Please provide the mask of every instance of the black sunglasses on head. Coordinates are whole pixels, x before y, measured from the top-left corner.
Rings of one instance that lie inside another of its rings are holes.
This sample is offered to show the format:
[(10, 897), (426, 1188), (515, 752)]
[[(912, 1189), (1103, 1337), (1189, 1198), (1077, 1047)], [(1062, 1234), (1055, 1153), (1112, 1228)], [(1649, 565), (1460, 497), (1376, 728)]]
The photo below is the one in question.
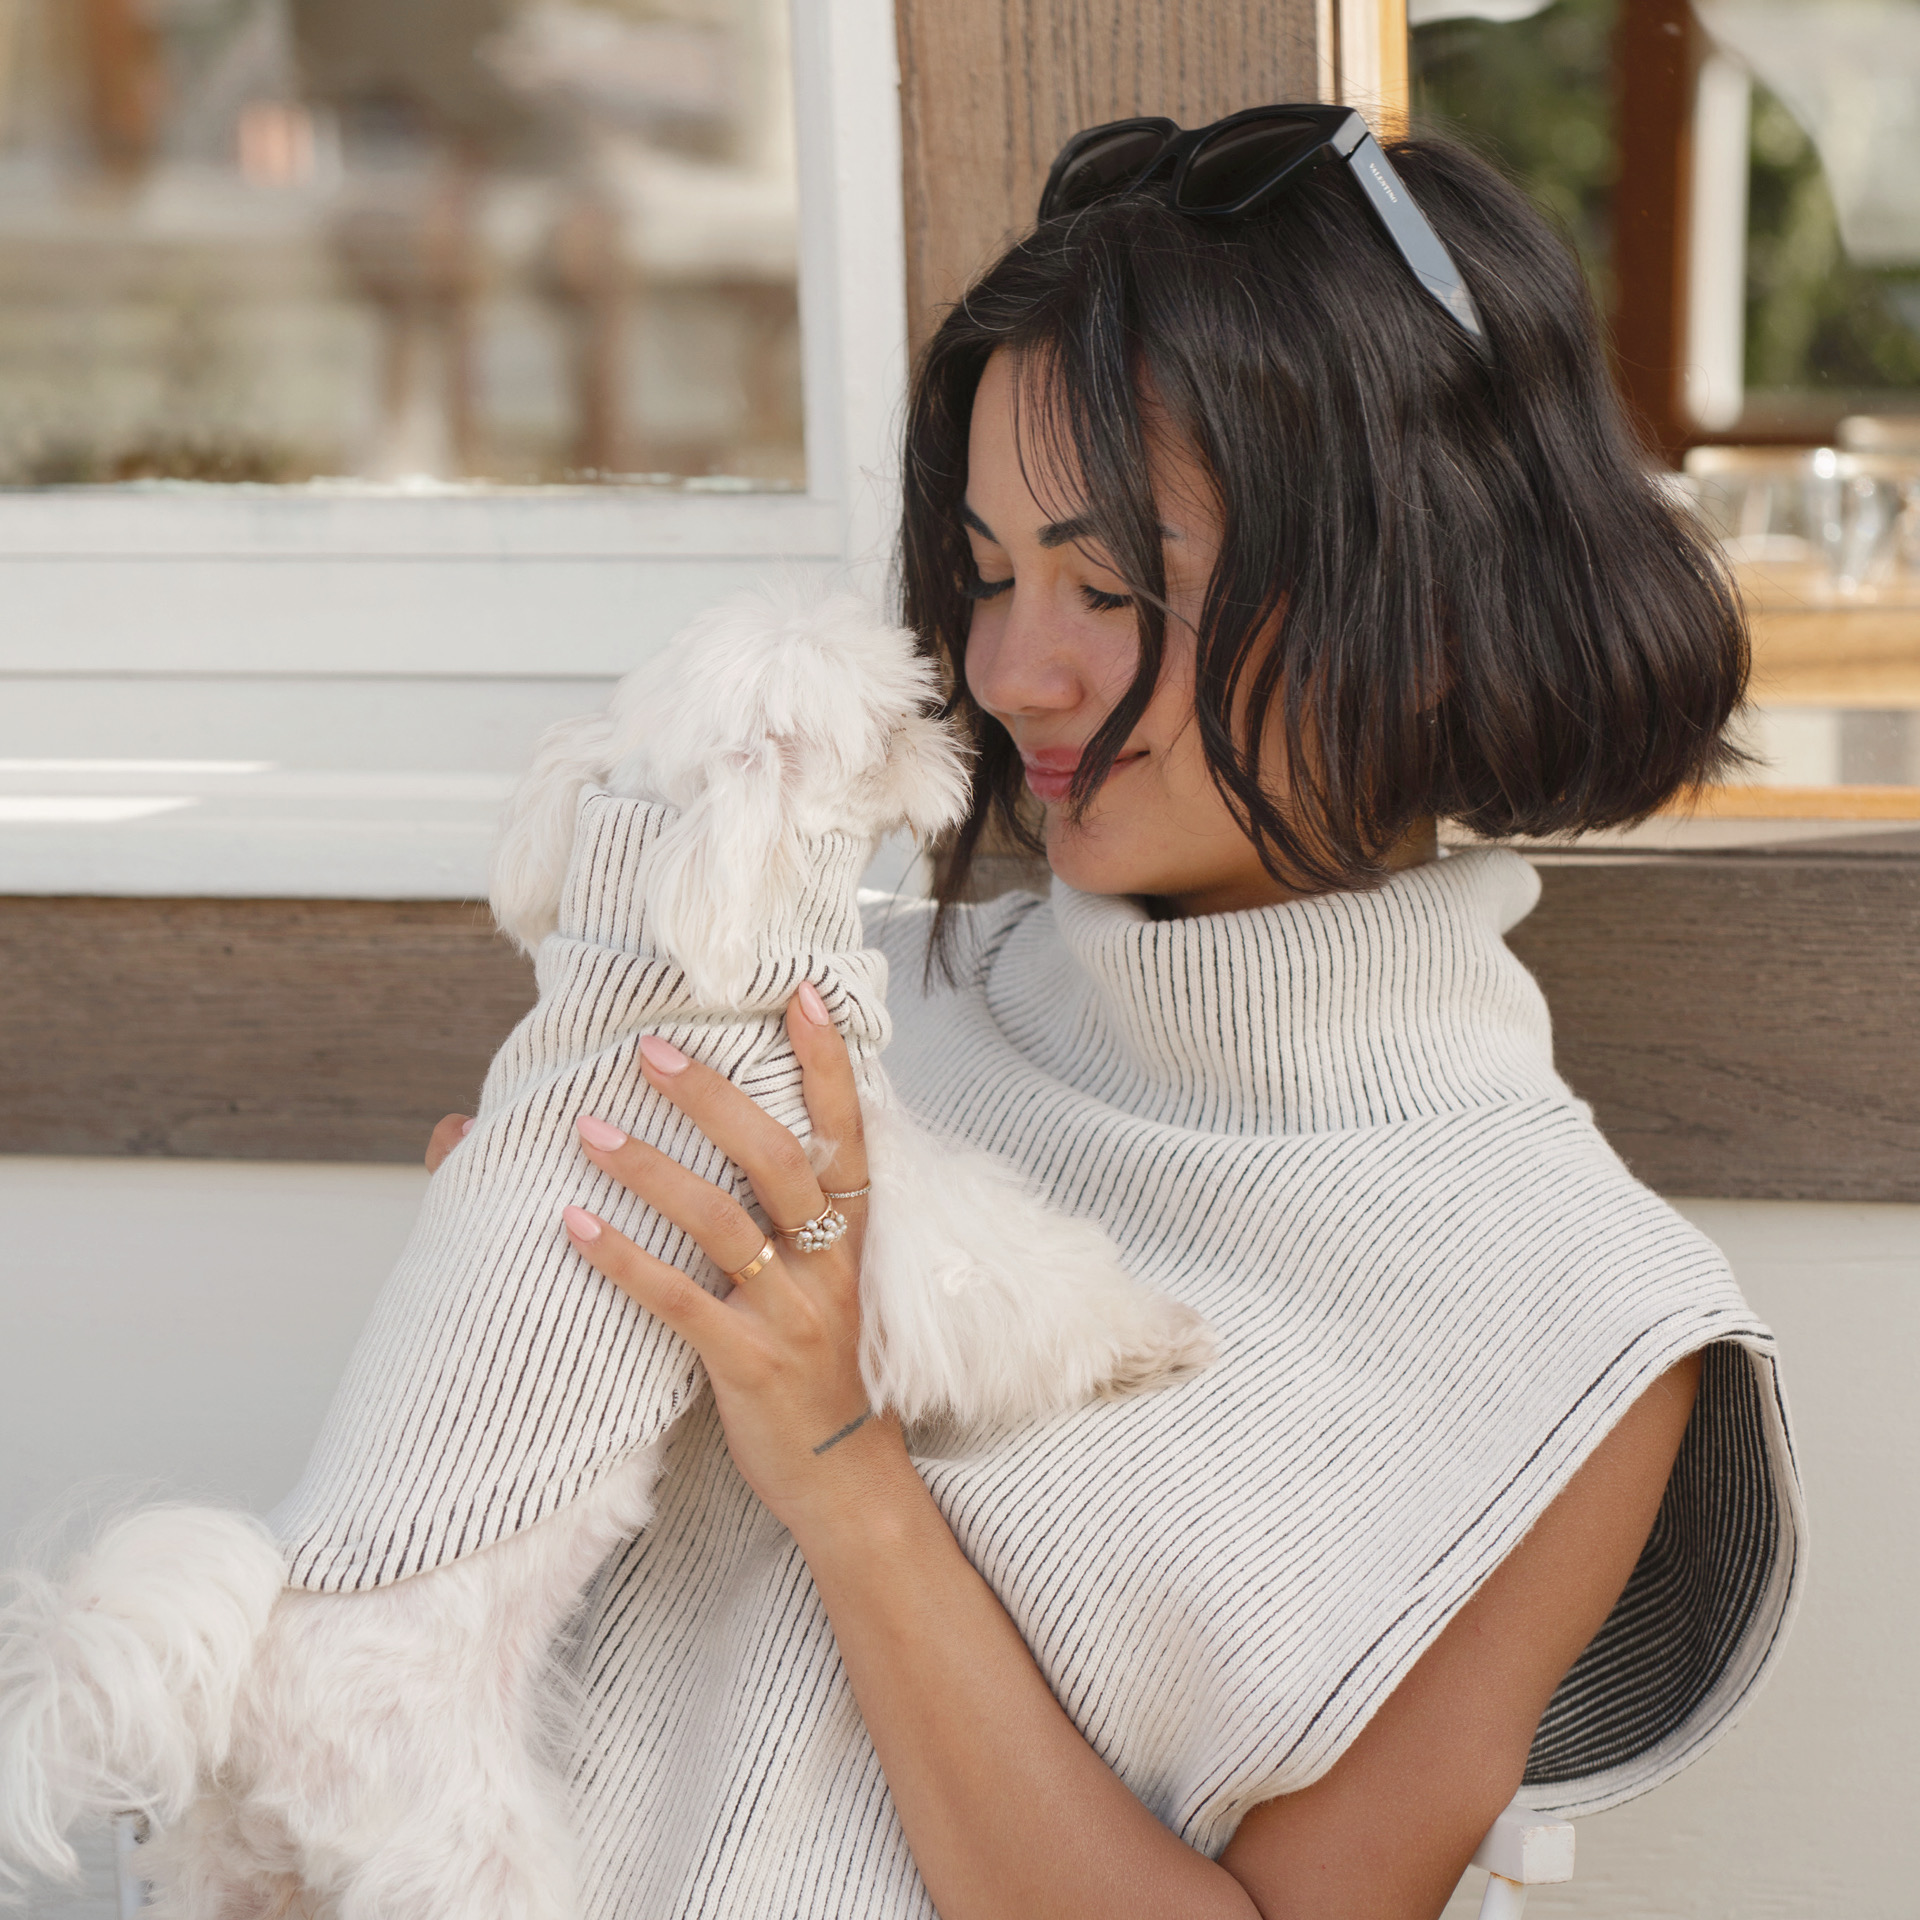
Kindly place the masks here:
[(1487, 345), (1476, 307), (1454, 262), (1356, 110), (1310, 103), (1252, 107), (1191, 132), (1160, 116), (1121, 120), (1082, 131), (1067, 141), (1052, 166), (1038, 206), (1041, 221), (1165, 180), (1167, 204), (1183, 215), (1200, 219), (1228, 219), (1250, 215), (1268, 204), (1286, 185), (1329, 156), (1345, 161), (1386, 233), (1424, 288), (1484, 352)]

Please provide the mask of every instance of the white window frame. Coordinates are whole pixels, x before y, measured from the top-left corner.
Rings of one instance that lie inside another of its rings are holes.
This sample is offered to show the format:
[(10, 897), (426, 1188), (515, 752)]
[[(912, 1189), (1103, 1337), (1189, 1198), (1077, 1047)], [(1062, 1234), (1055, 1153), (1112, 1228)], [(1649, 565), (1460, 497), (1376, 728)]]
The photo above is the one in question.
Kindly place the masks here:
[(898, 64), (890, 0), (792, 0), (800, 237), (799, 297), (808, 485), (803, 494), (589, 487), (416, 494), (366, 487), (147, 486), (26, 490), (0, 495), (0, 684), (7, 674), (405, 675), (595, 677), (620, 674), (696, 610), (733, 588), (771, 575), (838, 576), (874, 590), (885, 577), (897, 500), (895, 448), (906, 361)]

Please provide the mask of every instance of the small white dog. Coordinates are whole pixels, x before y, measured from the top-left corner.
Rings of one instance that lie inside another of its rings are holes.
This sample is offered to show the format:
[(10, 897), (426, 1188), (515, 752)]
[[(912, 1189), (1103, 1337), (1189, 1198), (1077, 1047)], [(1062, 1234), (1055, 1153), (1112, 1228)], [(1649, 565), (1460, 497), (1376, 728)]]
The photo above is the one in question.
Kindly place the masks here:
[(591, 1271), (564, 1240), (558, 1210), (579, 1199), (667, 1260), (701, 1263), (687, 1238), (597, 1173), (576, 1149), (573, 1120), (597, 1112), (751, 1199), (742, 1177), (638, 1076), (636, 1039), (656, 1031), (729, 1074), (804, 1138), (807, 1119), (781, 1013), (798, 980), (813, 979), (849, 1040), (868, 1117), (872, 1193), (862, 1269), (863, 1369), (874, 1405), (972, 1428), (1031, 1419), (1184, 1376), (1212, 1356), (1211, 1336), (1191, 1312), (1133, 1282), (1099, 1229), (1050, 1209), (1000, 1160), (931, 1138), (904, 1115), (882, 1076), (884, 962), (861, 948), (854, 889), (876, 840), (899, 827), (935, 833), (963, 808), (966, 770), (912, 638), (844, 597), (800, 609), (743, 599), (704, 618), (617, 691), (609, 711), (553, 728), (515, 802), (494, 872), (498, 920), (536, 954), (541, 998), (491, 1066), (475, 1127), (433, 1179), (415, 1234), (364, 1336), (303, 1483), (269, 1526), (234, 1512), (171, 1505), (139, 1511), (111, 1528), (62, 1583), (28, 1576), (0, 1621), (0, 1868), (71, 1874), (70, 1823), (126, 1806), (152, 1811), (158, 1910), (199, 1920), (332, 1915), (347, 1920), (570, 1920), (578, 1905), (557, 1751), (567, 1734), (550, 1651), (603, 1559), (648, 1519), (662, 1433), (701, 1385), (685, 1344)]

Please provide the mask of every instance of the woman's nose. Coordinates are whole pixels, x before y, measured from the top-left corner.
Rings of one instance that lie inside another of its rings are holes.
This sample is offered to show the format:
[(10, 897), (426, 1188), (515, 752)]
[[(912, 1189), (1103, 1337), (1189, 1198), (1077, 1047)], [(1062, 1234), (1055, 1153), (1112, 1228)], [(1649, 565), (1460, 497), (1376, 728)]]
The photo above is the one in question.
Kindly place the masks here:
[(983, 609), (986, 617), (976, 616), (966, 652), (966, 676), (971, 692), (982, 707), (997, 714), (1058, 714), (1070, 711), (1084, 698), (1085, 681), (1069, 644), (1037, 606), (1016, 587), (1003, 614)]

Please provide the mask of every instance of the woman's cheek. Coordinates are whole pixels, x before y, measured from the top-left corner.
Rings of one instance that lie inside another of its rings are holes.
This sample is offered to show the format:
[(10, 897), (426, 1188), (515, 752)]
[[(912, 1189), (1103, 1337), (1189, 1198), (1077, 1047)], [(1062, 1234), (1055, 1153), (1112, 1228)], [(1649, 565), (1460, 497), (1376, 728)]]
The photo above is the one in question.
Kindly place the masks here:
[(1045, 836), (1049, 865), (1060, 878), (1078, 891), (1105, 895), (1155, 891), (1161, 880), (1164, 793), (1158, 789), (1157, 771), (1150, 762), (1106, 784), (1078, 823), (1070, 820), (1063, 806), (1046, 809)]

